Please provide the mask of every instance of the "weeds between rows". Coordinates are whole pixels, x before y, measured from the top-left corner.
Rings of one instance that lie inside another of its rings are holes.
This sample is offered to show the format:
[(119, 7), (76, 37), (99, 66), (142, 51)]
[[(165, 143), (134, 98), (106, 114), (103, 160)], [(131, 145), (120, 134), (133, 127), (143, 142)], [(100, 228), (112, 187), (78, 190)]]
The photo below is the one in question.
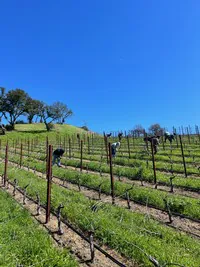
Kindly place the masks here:
[[(134, 185), (133, 188), (129, 192), (130, 200), (137, 202), (139, 202), (144, 205), (148, 204), (149, 205), (158, 209), (165, 210), (167, 211), (166, 203), (165, 200), (167, 200), (169, 206), (172, 213), (178, 213), (189, 217), (195, 219), (200, 220), (200, 207), (199, 200), (188, 197), (180, 196), (149, 188)], [(92, 189), (99, 190), (99, 186), (101, 185), (101, 190), (103, 193), (110, 194), (110, 180), (105, 178), (98, 175), (87, 173), (82, 173), (66, 169), (62, 169), (54, 167), (53, 170), (53, 174), (60, 178), (60, 179), (69, 181), (80, 186), (82, 185)], [(39, 162), (36, 160), (29, 158), (23, 158), (23, 165), (30, 168), (35, 169), (40, 172), (45, 173), (46, 171), (46, 167), (43, 162)], [(115, 185), (115, 196), (125, 196), (126, 191), (131, 188), (130, 184), (123, 183), (116, 180)], [(12, 160), (17, 163), (19, 162), (18, 157), (14, 156), (10, 156), (10, 160)]]
[[(161, 225), (157, 222), (143, 215), (131, 212), (121, 208), (99, 202), (89, 200), (80, 193), (76, 193), (59, 187), (59, 186), (52, 184), (52, 208), (55, 210), (61, 202), (64, 206), (62, 216), (75, 225), (85, 233), (94, 228), (95, 232), (95, 236), (101, 244), (106, 244), (120, 252), (127, 257), (134, 259), (145, 266), (152, 266), (148, 258), (144, 255), (151, 255), (157, 259), (162, 264), (169, 262), (173, 262), (192, 267), (199, 267), (200, 255), (200, 250), (199, 241)], [(9, 166), (8, 171), (8, 176), (11, 181), (17, 179), (19, 188), (24, 188), (28, 183), (27, 194), (36, 200), (36, 191), (40, 196), (40, 201), (44, 206), (46, 203), (46, 184), (45, 180), (40, 179), (32, 173)], [(1, 166), (1, 172), (3, 171)]]
[[(150, 183), (154, 183), (154, 176), (153, 171), (151, 167), (151, 163), (148, 164), (144, 163), (134, 167), (124, 167), (114, 164), (113, 169), (113, 173), (119, 177), (125, 177), (131, 180), (137, 180), (146, 181)], [(198, 192), (200, 189), (200, 179), (189, 177), (188, 179), (178, 176), (173, 180), (173, 185), (184, 189)], [(100, 173), (110, 173), (110, 168), (106, 163), (100, 162), (95, 162), (83, 161), (81, 166), (85, 169), (93, 171), (97, 171)], [(159, 184), (170, 186), (171, 184), (170, 178), (174, 176), (169, 169), (167, 173), (157, 172), (157, 183)], [(80, 169), (80, 160), (76, 159), (71, 159), (63, 158), (62, 163), (67, 166), (72, 166)], [(38, 153), (31, 153), (31, 157), (29, 154), (29, 158), (38, 159), (44, 161), (46, 157), (44, 154)], [(28, 156), (27, 152), (23, 151), (23, 156)]]
[(24, 266), (51, 267), (56, 266), (60, 267), (67, 266), (79, 266), (72, 258), (67, 250), (60, 250), (55, 248), (47, 233), (40, 229), (38, 223), (32, 220), (29, 213), (25, 210), (6, 193), (0, 189), (0, 239), (1, 246), (0, 261), (0, 266)]

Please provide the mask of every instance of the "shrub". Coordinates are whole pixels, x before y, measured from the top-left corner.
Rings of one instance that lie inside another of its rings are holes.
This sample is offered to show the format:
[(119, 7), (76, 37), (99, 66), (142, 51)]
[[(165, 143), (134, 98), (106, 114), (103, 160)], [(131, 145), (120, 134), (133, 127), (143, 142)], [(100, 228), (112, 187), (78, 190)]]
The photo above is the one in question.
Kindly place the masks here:
[(17, 119), (16, 124), (26, 124), (28, 123), (22, 120), (18, 120)]
[(5, 125), (5, 129), (8, 131), (12, 131), (14, 129), (12, 125)]
[(86, 131), (89, 131), (89, 128), (87, 126), (84, 126), (80, 127), (80, 128)]

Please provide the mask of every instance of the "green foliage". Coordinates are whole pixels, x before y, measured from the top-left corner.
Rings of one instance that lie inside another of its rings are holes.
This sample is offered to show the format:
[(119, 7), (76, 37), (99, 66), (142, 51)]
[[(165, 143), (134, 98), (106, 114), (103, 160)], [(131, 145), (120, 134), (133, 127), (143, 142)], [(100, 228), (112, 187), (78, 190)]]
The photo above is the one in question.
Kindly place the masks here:
[[(144, 215), (134, 212), (130, 212), (126, 209), (111, 205), (90, 200), (80, 193), (65, 189), (53, 183), (52, 188), (52, 207), (54, 211), (60, 203), (65, 203), (62, 216), (82, 231), (87, 233), (91, 228), (95, 230), (95, 237), (102, 245), (106, 244), (115, 249), (127, 257), (131, 258), (141, 266), (151, 267), (152, 265), (145, 254), (154, 256), (163, 266), (166, 262), (173, 262), (192, 267), (199, 267), (200, 255), (200, 246), (199, 241), (192, 238), (182, 233), (178, 233), (174, 230), (163, 225), (149, 218), (147, 223)], [(19, 169), (9, 168), (8, 176), (12, 181), (17, 178), (19, 187), (23, 188), (26, 184), (31, 183), (31, 186), (27, 188), (27, 192), (32, 198), (36, 199), (35, 191), (39, 193), (43, 206), (46, 202), (46, 183), (45, 179), (41, 179), (32, 173)], [(98, 209), (95, 213), (90, 207), (97, 205)], [(30, 255), (29, 251), (26, 252)]]
[(67, 250), (59, 250), (55, 248), (48, 234), (41, 229), (36, 221), (33, 221), (29, 213), (25, 210), (19, 205), (7, 194), (0, 189), (0, 241), (1, 245), (0, 262), (0, 266), (24, 266), (51, 267), (55, 266), (59, 267), (68, 266), (78, 266), (76, 262), (72, 259)]
[(13, 126), (8, 124), (9, 125), (5, 125), (5, 129), (8, 131), (11, 131), (15, 128)]
[(17, 90), (10, 90), (4, 97), (2, 103), (2, 112), (7, 121), (14, 127), (17, 119), (20, 115), (24, 114), (26, 109), (26, 103), (28, 98), (28, 94), (24, 91), (20, 89), (15, 89)]

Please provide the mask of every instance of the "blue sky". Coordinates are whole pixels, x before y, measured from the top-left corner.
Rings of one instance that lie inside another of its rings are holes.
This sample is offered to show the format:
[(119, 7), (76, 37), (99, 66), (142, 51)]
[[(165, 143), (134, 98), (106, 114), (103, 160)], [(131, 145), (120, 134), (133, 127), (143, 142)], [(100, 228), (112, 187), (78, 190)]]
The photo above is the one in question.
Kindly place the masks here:
[(167, 128), (199, 124), (200, 111), (199, 106), (200, 92), (199, 88), (200, 80), (200, 16), (200, 2), (196, 0), (128, 0), (124, 1), (114, 0), (28, 0), (0, 0), (1, 15), (0, 30), (0, 86), (4, 86), (8, 90), (18, 88), (23, 89), (33, 97), (50, 104), (58, 100), (65, 103), (74, 111), (74, 116), (69, 119), (67, 123), (79, 126), (86, 124), (92, 131), (103, 132), (132, 129), (137, 123), (147, 128), (154, 123), (158, 123)]

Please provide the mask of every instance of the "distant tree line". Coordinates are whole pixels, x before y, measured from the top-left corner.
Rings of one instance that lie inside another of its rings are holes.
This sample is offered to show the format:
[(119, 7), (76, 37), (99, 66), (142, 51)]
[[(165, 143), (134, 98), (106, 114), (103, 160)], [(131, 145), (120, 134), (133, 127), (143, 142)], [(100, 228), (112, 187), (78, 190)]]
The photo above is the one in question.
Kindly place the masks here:
[(31, 98), (24, 90), (18, 89), (6, 91), (5, 87), (0, 87), (0, 123), (3, 117), (6, 119), (10, 126), (10, 128), (14, 130), (18, 119), (21, 115), (27, 116), (28, 123), (33, 123), (33, 119), (36, 118), (36, 122), (39, 118), (39, 122), (43, 122), (45, 124), (47, 131), (50, 131), (52, 127), (52, 122), (56, 122), (62, 124), (64, 123), (67, 118), (73, 115), (72, 110), (67, 107), (67, 105), (61, 102), (54, 102), (51, 106), (39, 100)]
[(144, 128), (139, 124), (134, 126), (133, 130), (131, 130), (131, 132), (134, 136), (138, 137), (142, 136), (146, 133), (150, 135), (162, 135), (164, 133), (165, 129), (160, 126), (160, 124), (156, 123), (154, 124), (153, 124), (148, 128), (148, 132), (146, 132)]

